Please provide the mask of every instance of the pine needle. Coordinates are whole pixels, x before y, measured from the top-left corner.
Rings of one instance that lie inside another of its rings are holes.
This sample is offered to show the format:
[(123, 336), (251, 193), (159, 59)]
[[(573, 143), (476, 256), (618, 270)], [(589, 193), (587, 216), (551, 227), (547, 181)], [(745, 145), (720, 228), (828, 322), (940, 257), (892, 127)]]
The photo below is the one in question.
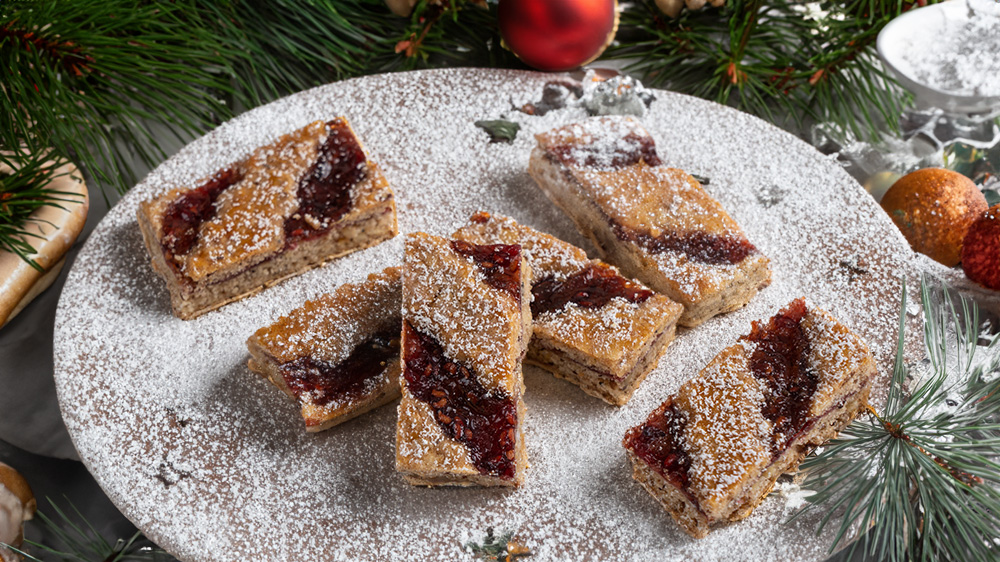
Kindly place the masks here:
[(48, 159), (47, 156), (31, 155), (25, 160), (19, 160), (0, 151), (0, 163), (13, 170), (7, 174), (0, 173), (0, 251), (10, 252), (18, 256), (40, 272), (44, 269), (31, 257), (35, 252), (32, 241), (43, 237), (26, 229), (33, 220), (30, 216), (37, 210), (46, 206), (62, 208), (62, 204), (80, 202), (79, 194), (60, 191), (46, 187), (54, 180), (66, 174), (58, 171), (59, 163)]
[(921, 376), (904, 364), (903, 349), (907, 295), (903, 289), (897, 354), (886, 404), (881, 413), (867, 405), (868, 414), (856, 420), (816, 456), (807, 458), (800, 467), (807, 474), (802, 488), (817, 491), (795, 518), (808, 511), (825, 511), (817, 532), (840, 518), (832, 550), (855, 535), (867, 532), (864, 540), (856, 541), (850, 549), (863, 548), (872, 559), (891, 562), (918, 561), (992, 561), (1000, 557), (1000, 491), (1000, 366), (1000, 338), (993, 336), (985, 346), (978, 345), (981, 340), (976, 304), (961, 298), (956, 302), (945, 287), (937, 291), (923, 281), (921, 288), (926, 348), (930, 371)]
[(57, 560), (65, 562), (129, 562), (148, 561), (165, 562), (175, 560), (169, 554), (153, 545), (138, 531), (126, 539), (117, 539), (113, 545), (107, 541), (83, 515), (72, 502), (64, 498), (69, 507), (69, 513), (50, 498), (46, 498), (56, 518), (51, 518), (40, 510), (36, 516), (47, 536), (51, 537), (53, 543), (48, 545), (28, 540), (24, 543), (29, 550), (19, 549), (0, 543), (0, 546), (9, 548), (29, 560), (39, 562)]
[(676, 19), (663, 15), (652, 0), (639, 0), (623, 12), (617, 43), (610, 48), (606, 58), (631, 60), (626, 69), (637, 74), (649, 83), (734, 106), (783, 126), (800, 126), (807, 121), (832, 122), (862, 139), (877, 137), (885, 130), (898, 131), (898, 118), (910, 97), (888, 76), (875, 56), (874, 43), (879, 31), (893, 18), (916, 5), (915, 0), (865, 0), (805, 3), (792, 0), (765, 2), (730, 0), (724, 7), (682, 12)]

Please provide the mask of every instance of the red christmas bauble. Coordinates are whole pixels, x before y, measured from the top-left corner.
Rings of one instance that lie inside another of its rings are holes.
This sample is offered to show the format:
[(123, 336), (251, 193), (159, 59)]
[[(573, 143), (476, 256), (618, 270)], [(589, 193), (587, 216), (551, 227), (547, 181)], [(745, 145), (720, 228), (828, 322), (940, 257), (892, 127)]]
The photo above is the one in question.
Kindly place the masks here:
[(498, 15), (500, 31), (506, 46), (527, 64), (540, 70), (559, 71), (572, 69), (596, 59), (613, 40), (617, 27), (618, 19), (617, 0), (499, 0)]

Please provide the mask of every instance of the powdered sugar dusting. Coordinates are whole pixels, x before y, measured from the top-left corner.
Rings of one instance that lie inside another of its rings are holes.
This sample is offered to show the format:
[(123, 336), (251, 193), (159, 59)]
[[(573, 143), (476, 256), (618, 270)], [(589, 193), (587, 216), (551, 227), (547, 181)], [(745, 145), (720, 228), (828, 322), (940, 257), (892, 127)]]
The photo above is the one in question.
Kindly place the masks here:
[(698, 378), (682, 388), (675, 400), (677, 407), (689, 416), (684, 431), (684, 448), (691, 455), (690, 488), (697, 498), (700, 507), (709, 517), (718, 519), (727, 516), (734, 506), (730, 503), (734, 495), (767, 465), (771, 458), (770, 444), (773, 431), (771, 423), (763, 417), (762, 408), (765, 401), (762, 384), (749, 373), (748, 358), (753, 348), (745, 344), (731, 348), (731, 352), (715, 361), (699, 374)]
[(443, 347), (445, 356), (469, 367), (488, 390), (502, 389), (509, 397), (517, 396), (516, 366), (520, 354), (517, 344), (520, 333), (520, 308), (510, 294), (484, 283), (482, 270), (468, 257), (457, 254), (450, 246), (448, 240), (438, 237), (408, 235), (403, 273), (402, 318), (417, 330), (433, 338)]
[[(559, 345), (578, 350), (611, 364), (621, 371), (626, 361), (636, 356), (630, 352), (643, 347), (655, 335), (658, 329), (664, 329), (663, 322), (670, 309), (669, 301), (662, 297), (645, 300), (641, 305), (617, 296), (601, 307), (581, 307), (571, 302), (559, 309), (546, 311), (532, 318), (534, 337), (554, 339)], [(477, 215), (465, 226), (454, 233), (454, 237), (478, 244), (520, 244), (526, 260), (531, 265), (532, 285), (544, 279), (564, 280), (592, 263), (583, 250), (535, 229), (518, 224), (508, 217), (497, 215)], [(633, 282), (639, 287), (645, 288), (641, 283)]]
[(940, 90), (964, 96), (1000, 96), (1000, 8), (994, 2), (980, 1), (955, 3), (964, 5), (959, 9), (939, 9), (930, 16), (912, 19), (913, 24), (906, 32), (906, 37), (887, 54), (902, 73), (919, 83)]
[[(824, 560), (833, 534), (813, 535), (814, 516), (785, 525), (784, 500), (769, 497), (747, 520), (717, 529), (705, 540), (689, 539), (632, 478), (621, 442), (622, 435), (749, 328), (751, 320), (769, 317), (794, 298), (806, 295), (864, 338), (880, 363), (881, 377), (875, 395), (882, 397), (894, 350), (900, 277), (915, 285), (916, 273), (907, 244), (878, 206), (844, 171), (805, 144), (752, 117), (705, 101), (660, 91), (641, 123), (652, 133), (664, 163), (712, 179), (708, 188), (771, 262), (774, 281), (745, 308), (681, 333), (626, 407), (612, 408), (538, 369), (526, 368), (526, 441), (532, 464), (520, 489), (425, 489), (406, 485), (394, 470), (395, 407), (387, 406), (319, 434), (305, 434), (295, 404), (247, 369), (245, 341), (254, 331), (313, 298), (402, 261), (402, 236), (306, 273), (252, 297), (185, 323), (170, 314), (167, 292), (148, 264), (134, 216), (138, 202), (158, 193), (194, 182), (279, 136), (316, 120), (345, 115), (396, 191), (401, 232), (451, 233), (479, 209), (503, 214), (593, 252), (571, 224), (533, 184), (525, 171), (536, 133), (586, 118), (582, 108), (551, 111), (542, 117), (510, 113), (523, 129), (514, 143), (493, 145), (473, 121), (503, 114), (514, 100), (534, 100), (552, 74), (457, 69), (367, 77), (313, 89), (245, 114), (195, 142), (153, 172), (112, 210), (88, 241), (69, 276), (57, 317), (55, 340), (56, 381), (65, 419), (81, 457), (112, 499), (147, 535), (183, 560), (462, 560), (461, 542), (480, 538), (486, 526), (515, 530), (539, 560), (568, 559), (644, 560), (654, 558), (729, 560), (735, 551), (747, 559)], [(850, 276), (837, 265), (856, 254), (869, 273)], [(764, 206), (756, 194), (778, 185), (785, 196)]]
[(343, 285), (315, 300), (309, 301), (272, 325), (259, 329), (255, 334), (263, 350), (282, 364), (307, 356), (334, 365), (346, 360), (355, 349), (377, 333), (400, 324), (401, 285), (399, 268), (388, 268), (383, 272), (371, 274), (365, 282)]

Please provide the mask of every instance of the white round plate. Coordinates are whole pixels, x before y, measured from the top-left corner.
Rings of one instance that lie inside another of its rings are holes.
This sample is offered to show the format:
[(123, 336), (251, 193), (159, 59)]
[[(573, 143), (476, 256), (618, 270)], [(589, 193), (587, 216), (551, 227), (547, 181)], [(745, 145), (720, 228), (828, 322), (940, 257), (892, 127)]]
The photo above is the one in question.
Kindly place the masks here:
[[(65, 421), (79, 454), (114, 503), (150, 538), (184, 561), (291, 560), (467, 560), (462, 543), (481, 538), (487, 527), (512, 531), (535, 552), (534, 560), (825, 560), (833, 532), (815, 535), (816, 516), (785, 523), (793, 511), (782, 495), (770, 496), (749, 519), (716, 529), (706, 540), (691, 540), (632, 478), (620, 441), (624, 433), (759, 319), (768, 317), (795, 298), (804, 295), (865, 337), (878, 359), (882, 375), (876, 394), (883, 393), (894, 354), (901, 279), (917, 277), (908, 245), (870, 196), (833, 161), (793, 136), (747, 114), (706, 101), (660, 90), (643, 122), (653, 135), (662, 160), (710, 180), (707, 186), (772, 262), (774, 281), (745, 308), (681, 333), (626, 407), (613, 408), (540, 370), (526, 368), (527, 444), (531, 466), (521, 489), (430, 489), (407, 486), (394, 471), (395, 406), (388, 406), (319, 434), (306, 434), (296, 406), (274, 387), (247, 369), (246, 338), (308, 299), (402, 260), (402, 237), (336, 261), (189, 322), (171, 316), (165, 284), (151, 271), (134, 215), (140, 201), (177, 186), (190, 185), (278, 136), (317, 120), (345, 114), (397, 193), (400, 230), (449, 234), (478, 209), (499, 213), (593, 250), (535, 186), (525, 170), (535, 133), (587, 117), (581, 108), (562, 109), (540, 117), (510, 110), (539, 97), (551, 74), (496, 70), (456, 69), (363, 77), (308, 90), (246, 113), (187, 146), (137, 185), (102, 221), (77, 258), (61, 298), (55, 329), (56, 384)], [(493, 143), (473, 122), (505, 115), (522, 124), (514, 143)]]

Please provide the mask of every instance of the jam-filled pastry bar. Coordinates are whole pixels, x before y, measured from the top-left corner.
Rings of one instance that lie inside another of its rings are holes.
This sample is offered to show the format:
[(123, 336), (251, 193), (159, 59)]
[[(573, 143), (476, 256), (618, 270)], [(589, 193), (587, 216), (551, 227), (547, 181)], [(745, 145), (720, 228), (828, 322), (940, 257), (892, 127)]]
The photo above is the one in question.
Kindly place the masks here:
[(394, 195), (378, 166), (369, 160), (346, 119), (340, 117), (328, 122), (318, 121), (281, 137), (222, 170), (196, 186), (176, 188), (141, 204), (136, 215), (154, 270), (166, 281), (174, 314), (188, 320), (335, 258), (376, 244), (397, 235)]
[(679, 525), (692, 537), (703, 538), (715, 523), (745, 519), (765, 497), (781, 474), (794, 469), (812, 448), (837, 435), (860, 411), (868, 395), (877, 368), (866, 344), (826, 312), (798, 298), (767, 322), (754, 322), (750, 333), (718, 354), (695, 378), (689, 381), (651, 413), (644, 423), (628, 430), (622, 442), (633, 464), (633, 477), (670, 512)]
[(686, 307), (678, 324), (689, 327), (697, 326), (713, 316), (743, 307), (771, 278), (769, 261), (747, 238), (741, 228), (693, 177), (681, 170), (661, 165), (652, 137), (635, 120), (605, 117), (592, 119), (536, 135), (537, 145), (530, 157), (529, 172), (543, 192), (572, 219), (583, 234), (590, 238), (602, 253), (604, 259), (620, 267), (627, 276), (635, 278)]
[(251, 358), (248, 365), (251, 370), (265, 377), (299, 404), (307, 432), (316, 432), (324, 430), (388, 403), (399, 397), (401, 313), (401, 270), (397, 266), (369, 276), (366, 281), (342, 285), (330, 293), (306, 303), (271, 325), (260, 329), (247, 340)]
[(517, 245), (479, 245), (419, 233), (407, 234), (403, 272), (402, 397), (398, 411), (396, 468), (410, 484), (431, 486), (448, 485), (518, 486), (522, 482), (527, 460), (523, 431), (524, 417), (522, 362), (530, 332), (530, 268)]
[(615, 268), (598, 260), (590, 260), (582, 249), (549, 235), (519, 224), (511, 218), (481, 212), (473, 216), (467, 224), (454, 233), (455, 238), (478, 244), (519, 244), (532, 271), (531, 290), (532, 335), (525, 361), (540, 366), (577, 385), (585, 392), (614, 405), (624, 405), (642, 381), (653, 368), (675, 334), (676, 322), (683, 310), (681, 305), (635, 281), (622, 277)]

